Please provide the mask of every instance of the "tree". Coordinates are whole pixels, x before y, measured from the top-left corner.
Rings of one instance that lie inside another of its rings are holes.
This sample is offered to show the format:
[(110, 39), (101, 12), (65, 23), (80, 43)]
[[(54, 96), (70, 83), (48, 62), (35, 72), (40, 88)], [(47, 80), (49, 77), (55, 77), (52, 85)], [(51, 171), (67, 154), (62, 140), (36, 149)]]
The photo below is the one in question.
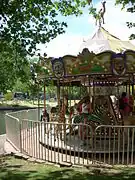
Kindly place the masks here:
[(0, 54), (0, 91), (5, 92), (8, 90), (12, 90), (14, 85), (15, 85), (16, 81), (19, 80), (23, 83), (24, 82), (29, 81), (30, 77), (30, 65), (27, 59), (23, 57), (19, 56), (21, 55), (15, 51), (13, 46), (5, 41), (1, 41), (0, 43), (2, 48), (1, 48), (2, 50)]
[(18, 79), (17, 79), (14, 86), (13, 87), (13, 92), (23, 92), (24, 93), (29, 92), (29, 81), (25, 82), (23, 82)]
[(15, 82), (15, 78), (16, 80), (15, 76), (14, 65), (9, 56), (6, 55), (8, 54), (0, 54), (0, 61), (1, 59), (0, 66), (0, 92), (6, 92), (6, 90), (11, 90), (12, 86)]
[[(127, 12), (135, 13), (135, 0), (116, 0), (116, 5), (119, 4), (123, 5), (122, 6), (122, 10), (124, 8), (126, 8)], [(135, 22), (127, 22), (127, 26), (130, 28), (135, 28)], [(135, 34), (131, 34), (130, 39), (131, 40), (135, 39)]]
[(62, 1), (56, 0), (53, 1), (49, 0), (25, 0), (21, 1), (15, 0), (1, 0), (0, 13), (0, 28), (1, 30), (0, 35), (0, 39), (5, 40), (10, 43), (12, 43), (19, 53), (21, 48), (21, 53), (26, 53), (26, 50), (29, 55), (34, 55), (36, 49), (36, 45), (40, 43), (47, 43), (51, 40), (55, 38), (56, 36), (65, 32), (65, 28), (68, 25), (64, 22), (60, 22), (58, 21), (58, 17), (61, 13), (63, 16), (75, 15), (77, 16), (82, 14), (82, 8), (87, 4), (86, 0), (60, 0)]

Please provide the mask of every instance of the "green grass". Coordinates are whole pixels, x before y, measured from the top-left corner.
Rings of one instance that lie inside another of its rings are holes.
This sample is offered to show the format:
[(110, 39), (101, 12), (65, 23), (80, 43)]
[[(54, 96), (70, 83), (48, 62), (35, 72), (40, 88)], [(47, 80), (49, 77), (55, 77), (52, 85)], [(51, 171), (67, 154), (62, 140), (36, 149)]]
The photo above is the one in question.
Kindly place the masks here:
[[(35, 101), (31, 100), (15, 100), (7, 101), (5, 100), (1, 101), (0, 99), (0, 107), (21, 107), (19, 106), (24, 107), (22, 106), (27, 107), (38, 107), (38, 100), (33, 100)], [(57, 105), (57, 102), (53, 101), (55, 102), (51, 101), (53, 102), (47, 101), (46, 100), (46, 105), (52, 107)], [(44, 101), (40, 101), (39, 104), (40, 107), (43, 107), (44, 105)], [(73, 99), (71, 102), (71, 106), (74, 105), (74, 104), (75, 103)], [(76, 101), (77, 103), (78, 101), (78, 100)]]
[(98, 170), (94, 170), (93, 168), (88, 169), (82, 168), (60, 168), (55, 166), (42, 164), (33, 163), (26, 161), (18, 159), (16, 159), (12, 157), (6, 157), (2, 159), (4, 160), (0, 164), (0, 180), (27, 180), (124, 180), (129, 179), (134, 180), (135, 178), (135, 169), (133, 168), (122, 168), (118, 167), (114, 169), (100, 169), (100, 174)]

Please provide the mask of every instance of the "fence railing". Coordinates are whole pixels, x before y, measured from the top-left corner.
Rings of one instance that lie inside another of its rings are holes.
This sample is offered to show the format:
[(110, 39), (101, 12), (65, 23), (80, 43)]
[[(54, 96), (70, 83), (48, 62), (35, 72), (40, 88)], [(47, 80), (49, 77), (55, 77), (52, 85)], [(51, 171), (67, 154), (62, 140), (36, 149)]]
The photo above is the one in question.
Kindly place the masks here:
[(26, 119), (38, 121), (36, 120), (40, 119), (40, 113), (41, 109), (39, 108), (36, 109), (31, 109), (18, 111), (7, 113), (8, 114), (13, 116), (14, 117), (19, 119), (20, 120)]
[(95, 131), (95, 141), (94, 139), (95, 146), (95, 150), (94, 150), (97, 155), (98, 152), (98, 159), (99, 161), (103, 161), (104, 163), (113, 164), (135, 164), (135, 126), (118, 126), (104, 125), (100, 125), (102, 126), (98, 126)]
[(11, 114), (6, 114), (5, 122), (6, 124), (6, 132), (7, 140), (11, 142), (15, 149), (16, 149), (20, 151), (21, 151), (21, 133), (20, 128), (21, 130), (21, 125), (19, 119), (10, 115)]
[[(30, 110), (29, 113), (23, 111), (18, 114), (12, 113), (6, 115), (6, 122), (7, 138), (11, 141), (13, 145), (23, 153), (29, 156), (43, 160), (57, 163), (61, 162), (65, 162), (73, 164), (86, 165), (94, 163), (99, 162), (110, 164), (135, 164), (135, 126), (117, 126), (103, 125), (99, 126), (95, 129), (88, 125), (84, 124), (66, 124), (51, 122), (47, 123), (39, 121), (35, 121), (38, 111)], [(34, 120), (29, 120), (32, 113), (32, 111), (34, 115), (32, 116)]]
[(39, 110), (37, 109), (32, 109), (28, 110), (24, 110), (13, 112), (7, 113), (6, 115), (5, 122), (6, 126), (6, 130), (7, 140), (11, 142), (9, 143), (13, 143), (12, 144), (17, 150), (21, 151), (22, 147), (21, 142), (22, 144), (22, 140), (21, 131), (22, 130), (21, 123), (23, 119), (29, 119), (33, 118), (33, 120), (37, 120), (39, 116)]
[(22, 149), (23, 153), (24, 153), (33, 157), (47, 161), (56, 162), (54, 163), (64, 162), (76, 164), (92, 164), (92, 159), (88, 155), (93, 154), (93, 150), (91, 138), (92, 138), (92, 129), (91, 127), (87, 125), (73, 124), (74, 125), (55, 123), (50, 123), (38, 122), (23, 120), (22, 123)]

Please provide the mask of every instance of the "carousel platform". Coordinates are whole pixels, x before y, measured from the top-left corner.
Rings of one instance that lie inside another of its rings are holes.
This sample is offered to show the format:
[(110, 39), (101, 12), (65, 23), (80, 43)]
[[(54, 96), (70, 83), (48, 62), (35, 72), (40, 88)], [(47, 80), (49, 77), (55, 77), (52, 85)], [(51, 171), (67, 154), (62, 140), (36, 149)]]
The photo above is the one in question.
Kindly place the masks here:
[(62, 137), (60, 137), (60, 134), (56, 135), (55, 131), (52, 124), (51, 130), (48, 133), (44, 126), (42, 128), (41, 126), (39, 140), (40, 144), (49, 149), (53, 151), (59, 152), (71, 155), (78, 156), (83, 156), (83, 157), (87, 156), (87, 157), (92, 155), (95, 154), (119, 154), (129, 153), (134, 151), (134, 146), (133, 141), (132, 143), (130, 138), (128, 142), (126, 140), (125, 143), (122, 139), (112, 138), (105, 136), (107, 137), (102, 137), (102, 138), (99, 136), (95, 138), (90, 138), (83, 140), (82, 141), (79, 135), (75, 133), (72, 136), (69, 132), (69, 129), (66, 130), (66, 133), (64, 137), (64, 132), (61, 133)]

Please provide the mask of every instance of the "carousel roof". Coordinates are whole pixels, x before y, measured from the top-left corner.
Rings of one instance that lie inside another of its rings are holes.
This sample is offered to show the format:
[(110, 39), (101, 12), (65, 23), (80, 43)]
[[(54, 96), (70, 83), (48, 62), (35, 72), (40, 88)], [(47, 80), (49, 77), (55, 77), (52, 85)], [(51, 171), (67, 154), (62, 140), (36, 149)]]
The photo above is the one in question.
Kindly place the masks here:
[(92, 38), (91, 38), (86, 41), (85, 40), (81, 46), (80, 51), (81, 52), (84, 48), (88, 48), (90, 52), (91, 51), (92, 51), (97, 54), (103, 52), (107, 50), (110, 50), (116, 52), (120, 52), (124, 51), (128, 49), (133, 50), (135, 50), (135, 46), (131, 43), (128, 41), (123, 41), (109, 33), (109, 32), (102, 27), (99, 27), (99, 28)]
[(51, 77), (53, 76), (57, 78), (68, 76), (85, 75), (92, 74), (105, 75), (103, 74), (109, 75), (109, 74), (117, 76), (122, 76), (126, 74), (134, 74), (135, 72), (135, 46), (134, 46), (128, 41), (122, 41), (118, 38), (112, 35), (107, 31), (103, 28), (101, 26), (91, 39), (85, 42), (81, 52), (76, 56), (68, 55), (58, 58), (44, 58), (40, 57), (38, 64), (42, 67), (39, 71), (38, 75), (39, 75), (40, 79), (42, 77)]

